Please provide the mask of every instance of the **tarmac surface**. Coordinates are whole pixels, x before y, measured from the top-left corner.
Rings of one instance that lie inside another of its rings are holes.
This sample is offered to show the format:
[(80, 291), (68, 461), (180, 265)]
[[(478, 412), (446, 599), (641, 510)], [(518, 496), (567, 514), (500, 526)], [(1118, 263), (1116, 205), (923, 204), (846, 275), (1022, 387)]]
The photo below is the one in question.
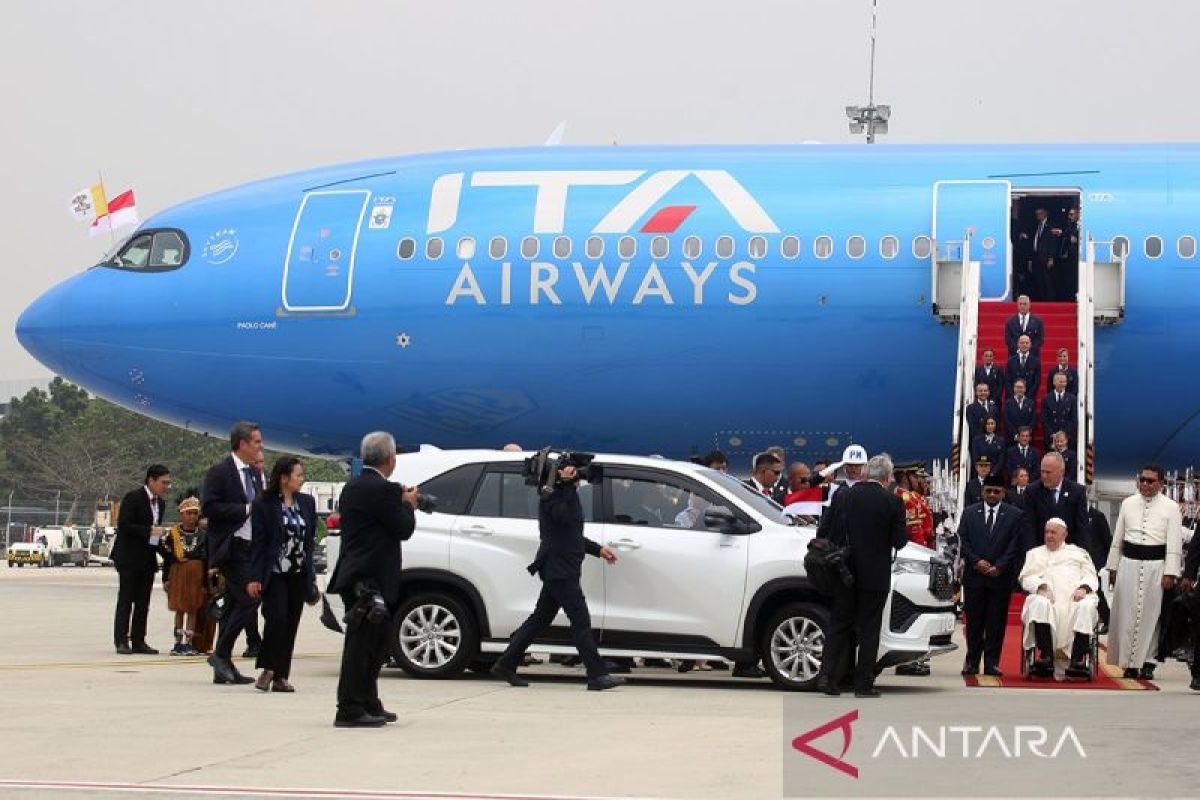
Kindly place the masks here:
[[(109, 646), (117, 577), (109, 568), (0, 568), (0, 671), (5, 709), (0, 717), (0, 797), (327, 797), (331, 798), (620, 797), (765, 798), (789, 794), (933, 796), (1194, 796), (1200, 775), (1193, 748), (1200, 739), (1200, 693), (1189, 692), (1186, 665), (1171, 661), (1159, 668), (1158, 692), (984, 689), (963, 686), (958, 653), (936, 659), (929, 678), (880, 677), (880, 701), (780, 692), (767, 681), (732, 680), (727, 673), (678, 674), (664, 669), (635, 669), (628, 685), (606, 693), (585, 692), (581, 671), (550, 664), (525, 670), (534, 686), (520, 690), (477, 676), (445, 681), (417, 681), (389, 668), (381, 680), (382, 699), (401, 721), (380, 730), (349, 730), (332, 728), (340, 637), (324, 629), (308, 607), (301, 625), (291, 695), (261, 694), (249, 686), (214, 686), (204, 660), (169, 657), (172, 621), (162, 589), (156, 586), (148, 639), (161, 656), (117, 656)], [(1014, 725), (1047, 727), (1050, 749), (1069, 725), (1080, 747), (1067, 742), (1052, 759), (1014, 753)], [(806, 757), (792, 745), (793, 738), (827, 722), (828, 736), (809, 742), (825, 756)], [(961, 725), (981, 728), (960, 751)], [(240, 659), (239, 669), (253, 675), (253, 663)], [(988, 745), (989, 725), (999, 729)]]

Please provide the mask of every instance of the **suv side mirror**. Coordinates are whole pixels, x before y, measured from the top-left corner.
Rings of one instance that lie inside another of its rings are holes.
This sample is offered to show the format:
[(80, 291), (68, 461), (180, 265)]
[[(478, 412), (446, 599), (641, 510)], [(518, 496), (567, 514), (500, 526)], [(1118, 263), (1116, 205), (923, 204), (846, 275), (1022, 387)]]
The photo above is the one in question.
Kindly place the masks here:
[(753, 532), (753, 528), (738, 518), (731, 509), (726, 506), (711, 506), (704, 512), (704, 521), (706, 528), (725, 534), (741, 535)]

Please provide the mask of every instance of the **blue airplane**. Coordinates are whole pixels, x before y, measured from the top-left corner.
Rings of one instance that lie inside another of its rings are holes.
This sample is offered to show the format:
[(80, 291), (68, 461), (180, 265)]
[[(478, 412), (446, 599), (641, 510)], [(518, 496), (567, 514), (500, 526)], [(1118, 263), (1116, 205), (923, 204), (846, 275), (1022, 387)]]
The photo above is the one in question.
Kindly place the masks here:
[(941, 243), (974, 231), (984, 298), (1011, 297), (1009, 228), (1014, 198), (1063, 197), (1082, 207), (1087, 234), (1129, 251), (1123, 320), (1096, 332), (1097, 472), (1126, 476), (1147, 458), (1184, 466), (1200, 448), (1200, 404), (1192, 374), (1194, 309), (1200, 281), (1195, 238), (1200, 230), (1200, 147), (1187, 145), (919, 146), (806, 145), (769, 147), (554, 147), (444, 152), (333, 166), (278, 177), (207, 195), (154, 215), (100, 263), (50, 289), (20, 315), (16, 335), (30, 353), (55, 373), (141, 414), (222, 436), (237, 419), (258, 420), (272, 446), (325, 455), (352, 454), (365, 431), (386, 428), (407, 444), (499, 447), (507, 442), (682, 456), (715, 448), (746, 455), (776, 442), (808, 460), (835, 455), (851, 440), (907, 458), (945, 457), (950, 446), (958, 331), (935, 314), (930, 265)]

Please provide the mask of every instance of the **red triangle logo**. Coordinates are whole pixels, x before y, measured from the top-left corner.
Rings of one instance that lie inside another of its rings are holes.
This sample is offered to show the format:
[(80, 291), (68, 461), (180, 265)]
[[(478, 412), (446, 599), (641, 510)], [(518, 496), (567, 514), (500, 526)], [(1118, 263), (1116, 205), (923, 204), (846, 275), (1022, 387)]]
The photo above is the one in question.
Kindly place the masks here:
[[(859, 775), (858, 768), (843, 759), (852, 743), (852, 725), (858, 718), (858, 711), (855, 710), (808, 731), (793, 739), (792, 744), (794, 749), (818, 761), (857, 779)], [(811, 743), (829, 733), (841, 729), (843, 742), (840, 754), (836, 757), (827, 752), (814, 748)]]

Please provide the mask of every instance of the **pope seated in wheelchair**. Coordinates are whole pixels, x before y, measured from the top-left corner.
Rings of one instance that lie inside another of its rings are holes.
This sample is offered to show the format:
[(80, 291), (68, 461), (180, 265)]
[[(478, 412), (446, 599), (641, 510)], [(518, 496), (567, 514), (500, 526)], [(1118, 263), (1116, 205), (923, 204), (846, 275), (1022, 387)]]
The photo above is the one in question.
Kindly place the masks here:
[(1020, 585), (1028, 593), (1021, 614), (1024, 653), (1023, 666), (1033, 677), (1053, 677), (1055, 656), (1060, 651), (1069, 654), (1069, 663), (1065, 670), (1066, 678), (1093, 679), (1097, 665), (1098, 640), (1095, 633), (1099, 620), (1097, 591), (1099, 584), (1096, 569), (1088, 552), (1079, 546), (1066, 543), (1067, 526), (1061, 518), (1052, 518), (1045, 523), (1044, 545), (1029, 550), (1019, 576)]

